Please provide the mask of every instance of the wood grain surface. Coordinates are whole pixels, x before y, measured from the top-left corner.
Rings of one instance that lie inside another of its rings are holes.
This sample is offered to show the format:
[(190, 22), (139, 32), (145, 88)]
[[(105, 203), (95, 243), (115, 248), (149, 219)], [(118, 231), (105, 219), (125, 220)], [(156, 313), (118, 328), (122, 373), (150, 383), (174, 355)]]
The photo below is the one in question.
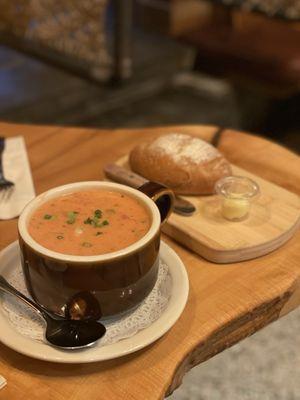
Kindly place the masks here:
[[(266, 256), (254, 260), (222, 266), (210, 263), (167, 238), (166, 242), (175, 250), (185, 263), (190, 281), (190, 291), (188, 303), (184, 312), (176, 324), (165, 336), (149, 347), (137, 353), (115, 360), (84, 365), (60, 365), (31, 359), (0, 345), (0, 373), (8, 380), (8, 385), (0, 391), (0, 400), (20, 400), (24, 399), (39, 400), (119, 399), (136, 400), (144, 399), (153, 400), (161, 399), (179, 386), (184, 375), (189, 369), (253, 333), (291, 310), (300, 304), (300, 231), (284, 246)], [(128, 153), (132, 146), (147, 135), (157, 135), (174, 130), (198, 135), (207, 140), (212, 140), (216, 128), (199, 126), (107, 131), (76, 128), (46, 127), (17, 125), (2, 123), (0, 127), (0, 134), (5, 136), (24, 135), (27, 145), (37, 194), (54, 186), (76, 181), (102, 179), (102, 166)], [(219, 148), (231, 162), (300, 195), (300, 161), (298, 156), (274, 143), (248, 134), (225, 130), (219, 142)], [(0, 221), (0, 249), (17, 239), (17, 220)]]

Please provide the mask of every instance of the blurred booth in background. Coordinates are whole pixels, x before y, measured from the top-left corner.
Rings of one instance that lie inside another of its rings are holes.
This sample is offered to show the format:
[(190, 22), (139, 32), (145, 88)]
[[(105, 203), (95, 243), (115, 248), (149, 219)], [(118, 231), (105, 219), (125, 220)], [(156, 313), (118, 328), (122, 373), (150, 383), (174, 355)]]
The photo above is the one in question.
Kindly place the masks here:
[[(273, 125), (267, 122), (267, 129), (276, 129), (275, 110), (281, 107), (281, 101), (299, 95), (300, 87), (300, 1), (296, 0), (222, 0), (138, 0), (139, 9), (139, 20), (146, 29), (162, 33), (190, 46), (195, 50), (193, 70), (228, 79), (235, 91), (240, 108), (245, 128), (256, 129), (257, 126), (247, 125), (248, 118), (260, 120), (259, 114), (254, 117), (248, 113), (249, 108), (247, 103), (244, 108), (242, 103), (256, 102), (259, 106), (256, 111), (265, 116), (271, 113)], [(260, 124), (259, 129), (264, 129)]]
[[(300, 126), (299, 106), (300, 100), (300, 0), (81, 0), (0, 0), (0, 42), (35, 56), (100, 83), (111, 81), (117, 84), (118, 94), (113, 94), (112, 86), (106, 85), (105, 97), (114, 96), (113, 103), (119, 104), (122, 98), (137, 100), (138, 96), (148, 97), (174, 83), (173, 76), (180, 72), (198, 72), (215, 77), (221, 77), (232, 86), (241, 119), (240, 129), (256, 130), (264, 133), (282, 131), (282, 126), (297, 119), (297, 127)], [(155, 32), (156, 40), (150, 41), (145, 32)]]
[[(265, 0), (260, 2), (251, 0), (239, 1), (240, 8), (245, 2), (244, 8), (248, 2), (248, 12), (236, 7), (229, 7), (230, 1), (224, 1), (224, 5), (215, 3), (221, 2), (198, 0), (138, 0), (140, 21), (144, 27), (169, 35), (194, 47), (197, 52), (195, 63), (195, 69), (202, 70), (209, 73), (228, 77), (232, 80), (246, 83), (252, 80), (269, 88), (275, 94), (281, 95), (294, 93), (300, 90), (300, 2), (294, 2), (295, 6), (291, 7), (292, 1), (286, 1), (282, 0), (282, 4), (286, 3), (289, 7), (284, 15), (282, 8), (279, 15), (279, 1), (273, 1), (274, 5), (273, 13), (271, 6), (272, 1)], [(249, 11), (250, 5), (260, 4), (265, 5), (262, 10), (269, 11), (268, 15), (256, 12)], [(269, 4), (268, 9), (265, 4)]]
[[(195, 69), (226, 77), (235, 83), (257, 83), (265, 89), (271, 90), (273, 95), (280, 96), (298, 92), (300, 85), (300, 21), (300, 2), (296, 0), (222, 0), (194, 0), (86, 0), (82, 1), (74, 0), (0, 0), (1, 13), (0, 18), (0, 41), (58, 63), (71, 69), (84, 72), (88, 76), (100, 81), (108, 78), (112, 73), (111, 68), (120, 68), (114, 74), (126, 78), (131, 74), (132, 55), (131, 51), (133, 38), (132, 29), (134, 24), (171, 37), (196, 49)], [(110, 4), (114, 5), (113, 28), (116, 40), (112, 56), (117, 67), (112, 66), (112, 58), (109, 54), (108, 19), (107, 9)], [(251, 12), (252, 10), (267, 13), (263, 15)], [(135, 15), (134, 21), (131, 14)]]

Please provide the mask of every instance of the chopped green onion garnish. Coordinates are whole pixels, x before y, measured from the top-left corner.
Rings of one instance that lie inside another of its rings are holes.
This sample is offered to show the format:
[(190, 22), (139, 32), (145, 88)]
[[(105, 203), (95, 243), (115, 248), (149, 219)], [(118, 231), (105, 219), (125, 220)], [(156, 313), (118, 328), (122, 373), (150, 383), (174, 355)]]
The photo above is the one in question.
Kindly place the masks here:
[[(101, 210), (100, 209), (96, 209), (94, 212), (94, 214), (92, 217), (88, 217), (85, 221), (84, 219), (84, 224), (88, 224), (94, 227), (94, 228), (98, 228), (109, 224), (110, 223), (106, 220), (105, 220), (101, 222), (100, 219), (101, 219), (103, 214)], [(112, 208), (111, 210), (114, 212), (114, 211)], [(101, 231), (100, 235), (102, 233)]]
[(60, 239), (64, 239), (64, 236), (60, 235), (59, 236), (58, 234), (57, 239), (62, 240)]
[(109, 225), (109, 224), (108, 220), (105, 220), (101, 222), (99, 221), (93, 221), (93, 226), (96, 227), (100, 228), (104, 226)]
[(100, 209), (97, 209), (96, 211), (95, 209), (94, 216), (99, 219), (102, 217), (102, 211)]
[(70, 211), (72, 212), (68, 212), (67, 215), (68, 218), (66, 222), (69, 224), (71, 224), (75, 223), (78, 212)]
[(54, 217), (54, 216), (49, 214), (45, 214), (44, 217), (44, 219), (49, 220), (53, 219)]

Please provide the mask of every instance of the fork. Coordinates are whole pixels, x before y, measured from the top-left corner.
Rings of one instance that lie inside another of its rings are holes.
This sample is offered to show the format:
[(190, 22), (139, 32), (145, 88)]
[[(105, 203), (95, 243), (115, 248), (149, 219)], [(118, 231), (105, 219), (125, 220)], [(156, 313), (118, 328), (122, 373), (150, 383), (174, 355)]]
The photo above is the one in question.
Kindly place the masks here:
[(14, 185), (14, 183), (8, 180), (4, 177), (3, 167), (2, 160), (2, 156), (5, 146), (5, 139), (2, 137), (0, 137), (0, 192), (3, 191), (5, 191), (13, 187)]

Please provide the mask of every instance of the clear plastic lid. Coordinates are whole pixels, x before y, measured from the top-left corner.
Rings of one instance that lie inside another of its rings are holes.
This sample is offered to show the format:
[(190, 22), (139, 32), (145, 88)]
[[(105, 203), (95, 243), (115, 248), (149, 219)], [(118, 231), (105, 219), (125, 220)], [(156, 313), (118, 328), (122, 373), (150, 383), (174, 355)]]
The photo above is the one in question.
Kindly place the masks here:
[(251, 199), (259, 194), (260, 190), (258, 185), (256, 182), (249, 178), (241, 176), (230, 176), (223, 178), (218, 181), (215, 186), (215, 190), (217, 194), (221, 195), (227, 198), (232, 198)]

